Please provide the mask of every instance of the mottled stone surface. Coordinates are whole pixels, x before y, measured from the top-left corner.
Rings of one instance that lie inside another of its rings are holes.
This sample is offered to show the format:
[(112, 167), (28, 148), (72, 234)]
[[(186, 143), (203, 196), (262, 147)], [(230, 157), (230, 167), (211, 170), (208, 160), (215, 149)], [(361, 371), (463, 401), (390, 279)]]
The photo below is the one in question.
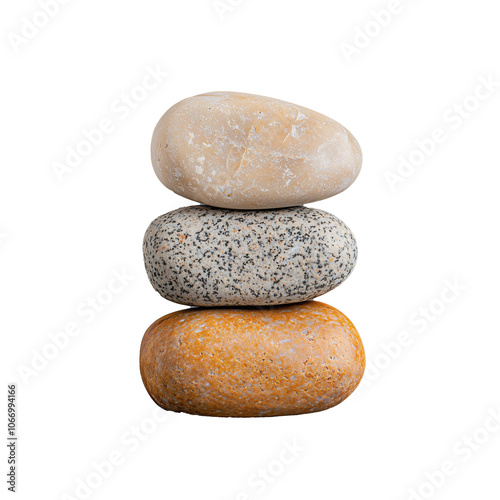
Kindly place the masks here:
[(358, 142), (342, 125), (324, 115), (298, 105), (267, 97), (231, 92), (213, 92), (185, 99), (168, 110), (156, 125), (152, 141), (152, 162), (156, 173), (163, 184), (178, 194), (195, 201), (223, 208), (250, 209), (276, 208), (299, 205), (327, 198), (343, 191), (353, 183), (361, 170), (362, 156)]
[(145, 234), (143, 248), (146, 271), (153, 286), (164, 298), (181, 304), (201, 306), (254, 305), (273, 305), (305, 301), (321, 295), (333, 289), (347, 278), (355, 265), (357, 248), (353, 234), (344, 223), (329, 213), (320, 210), (303, 207), (253, 211), (237, 211), (197, 205), (179, 209), (163, 215), (152, 222)]
[(167, 315), (153, 323), (145, 334), (141, 345), (140, 360), (141, 375), (147, 391), (155, 402), (165, 410), (211, 416), (238, 417), (252, 417), (290, 415), (321, 411), (337, 405), (349, 396), (358, 385), (364, 372), (365, 358), (362, 342), (355, 328), (348, 318), (336, 309), (322, 302), (310, 302), (264, 309), (255, 308), (189, 309)]

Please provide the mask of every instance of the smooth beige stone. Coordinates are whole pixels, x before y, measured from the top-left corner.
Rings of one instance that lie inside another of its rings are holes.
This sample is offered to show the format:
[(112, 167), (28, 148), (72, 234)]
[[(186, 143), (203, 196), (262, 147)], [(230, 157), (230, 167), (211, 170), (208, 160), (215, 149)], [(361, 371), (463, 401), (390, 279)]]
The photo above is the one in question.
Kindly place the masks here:
[(335, 121), (321, 114), (303, 107), (276, 99), (249, 94), (229, 92), (214, 92), (185, 99), (168, 110), (156, 125), (152, 141), (152, 160), (155, 171), (162, 183), (177, 194), (198, 202), (222, 208), (245, 209), (275, 208), (299, 205), (324, 199), (342, 192), (354, 182), (361, 168), (362, 154), (358, 143), (349, 131)]

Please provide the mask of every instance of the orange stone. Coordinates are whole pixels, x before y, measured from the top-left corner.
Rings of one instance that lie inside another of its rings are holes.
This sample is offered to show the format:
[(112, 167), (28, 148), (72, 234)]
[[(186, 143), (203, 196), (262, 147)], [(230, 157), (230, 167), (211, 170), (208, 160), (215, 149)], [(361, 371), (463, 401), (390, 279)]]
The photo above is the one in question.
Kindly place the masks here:
[(338, 310), (321, 302), (311, 301), (296, 304), (267, 308), (196, 308), (183, 310), (164, 316), (151, 325), (145, 334), (141, 345), (140, 364), (142, 379), (149, 394), (158, 405), (167, 410), (208, 416), (249, 417), (289, 415), (317, 412), (333, 407), (348, 397), (360, 383), (365, 367), (365, 355), (361, 340), (352, 322)]

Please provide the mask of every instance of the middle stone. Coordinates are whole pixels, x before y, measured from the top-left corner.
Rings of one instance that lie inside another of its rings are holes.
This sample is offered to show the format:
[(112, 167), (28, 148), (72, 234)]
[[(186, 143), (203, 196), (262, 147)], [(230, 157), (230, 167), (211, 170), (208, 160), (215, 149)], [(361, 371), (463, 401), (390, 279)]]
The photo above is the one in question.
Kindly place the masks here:
[(145, 234), (143, 248), (146, 271), (153, 287), (161, 296), (176, 303), (195, 306), (268, 305), (287, 304), (309, 300), (326, 293), (341, 284), (350, 274), (356, 262), (357, 248), (353, 234), (341, 220), (326, 212), (301, 206), (270, 210), (230, 210), (198, 205), (179, 209), (160, 216), (151, 223)]

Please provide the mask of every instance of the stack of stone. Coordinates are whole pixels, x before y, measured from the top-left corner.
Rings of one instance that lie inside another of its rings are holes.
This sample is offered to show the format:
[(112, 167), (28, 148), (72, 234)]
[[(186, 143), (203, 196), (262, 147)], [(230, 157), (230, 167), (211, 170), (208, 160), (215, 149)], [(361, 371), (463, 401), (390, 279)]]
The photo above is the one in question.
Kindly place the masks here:
[(362, 158), (358, 142), (343, 126), (328, 117), (298, 105), (255, 95), (216, 91), (184, 100), (170, 108), (155, 127), (152, 144), (152, 160), (157, 177), (173, 192), (202, 204), (186, 207), (164, 214), (151, 223), (144, 238), (144, 260), (150, 282), (163, 298), (192, 307), (164, 316), (150, 326), (142, 341), (140, 359), (141, 374), (146, 389), (155, 402), (166, 410), (211, 416), (246, 417), (300, 414), (326, 410), (347, 398), (359, 384), (366, 363), (361, 339), (351, 321), (337, 309), (313, 299), (334, 289), (350, 275), (357, 257), (356, 241), (348, 227), (336, 217), (321, 210), (304, 207), (304, 203), (325, 199), (346, 189), (358, 176)]

